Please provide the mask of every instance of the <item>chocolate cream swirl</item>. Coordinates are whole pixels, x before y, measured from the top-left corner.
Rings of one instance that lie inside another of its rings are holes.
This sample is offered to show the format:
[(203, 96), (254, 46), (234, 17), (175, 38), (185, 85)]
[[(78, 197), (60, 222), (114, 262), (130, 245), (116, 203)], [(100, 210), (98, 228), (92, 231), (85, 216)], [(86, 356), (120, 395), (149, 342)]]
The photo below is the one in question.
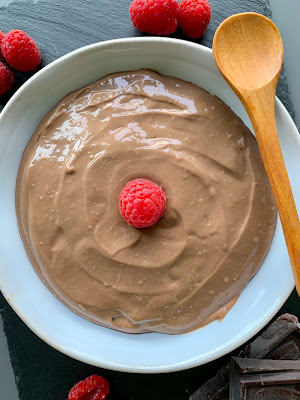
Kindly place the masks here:
[[(138, 333), (152, 331), (175, 334), (192, 330), (224, 316), (261, 265), (270, 245), (276, 220), (276, 209), (255, 138), (237, 116), (219, 99), (193, 84), (147, 70), (112, 74), (65, 97), (43, 119), (26, 148), (19, 171), (16, 194), (16, 204), (20, 230), (28, 254), (35, 269), (50, 290), (73, 311), (95, 323), (126, 332)], [(167, 197), (167, 208), (161, 220), (151, 228), (135, 229), (126, 224), (118, 212), (119, 193), (128, 181), (137, 178), (149, 179), (163, 188)]]

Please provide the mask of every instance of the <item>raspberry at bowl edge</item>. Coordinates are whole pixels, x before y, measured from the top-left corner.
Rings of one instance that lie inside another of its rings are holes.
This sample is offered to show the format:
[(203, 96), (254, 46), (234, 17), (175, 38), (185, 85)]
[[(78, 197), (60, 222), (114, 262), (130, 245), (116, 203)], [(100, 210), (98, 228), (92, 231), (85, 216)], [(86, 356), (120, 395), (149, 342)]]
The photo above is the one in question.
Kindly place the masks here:
[(177, 30), (177, 24), (176, 13), (178, 5), (177, 0), (134, 0), (130, 6), (129, 11), (132, 23), (140, 31), (156, 35), (169, 35)]
[(3, 37), (1, 45), (1, 51), (3, 56), (8, 64), (12, 67), (20, 71), (34, 71), (40, 63), (41, 59), (40, 52), (34, 40), (23, 31), (21, 30), (11, 30)]

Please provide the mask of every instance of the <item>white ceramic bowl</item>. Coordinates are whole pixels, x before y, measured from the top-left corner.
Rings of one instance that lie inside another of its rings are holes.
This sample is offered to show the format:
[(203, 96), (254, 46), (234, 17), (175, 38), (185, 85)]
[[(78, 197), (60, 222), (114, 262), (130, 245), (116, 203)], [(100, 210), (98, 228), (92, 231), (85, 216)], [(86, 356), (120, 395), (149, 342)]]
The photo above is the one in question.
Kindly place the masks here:
[[(135, 335), (126, 334), (98, 326), (74, 314), (54, 297), (36, 275), (28, 259), (19, 234), (15, 210), (15, 185), (18, 168), (24, 148), (39, 122), (49, 109), (68, 93), (101, 78), (108, 73), (124, 70), (133, 70), (143, 67), (152, 68), (164, 74), (175, 76), (195, 83), (221, 98), (251, 128), (250, 122), (240, 102), (220, 75), (214, 63), (211, 50), (200, 45), (175, 39), (157, 38), (139, 38), (110, 41), (94, 44), (75, 51), (57, 60), (36, 74), (13, 96), (1, 114), (0, 123), (0, 288), (7, 300), (25, 323), (43, 340), (58, 350), (72, 357), (87, 363), (115, 370), (146, 373), (166, 372), (190, 368), (215, 359), (235, 349), (253, 336), (275, 315), (292, 291), (294, 283), (280, 223), (278, 222), (270, 250), (261, 268), (245, 289), (235, 305), (222, 322), (214, 322), (203, 328), (187, 334), (172, 336), (154, 333)], [(300, 142), (298, 132), (283, 105), (276, 99), (276, 116), (279, 135), (298, 209), (300, 205), (300, 189), (299, 170)]]

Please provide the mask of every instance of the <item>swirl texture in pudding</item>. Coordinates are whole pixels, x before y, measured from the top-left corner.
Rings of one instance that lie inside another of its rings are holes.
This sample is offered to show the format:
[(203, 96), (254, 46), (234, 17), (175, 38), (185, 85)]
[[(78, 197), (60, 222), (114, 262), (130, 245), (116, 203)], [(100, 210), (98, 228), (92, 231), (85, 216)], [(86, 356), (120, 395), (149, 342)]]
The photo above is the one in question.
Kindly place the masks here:
[[(16, 205), (20, 230), (27, 252), (36, 271), (51, 291), (73, 311), (96, 323), (125, 332), (138, 332), (157, 331), (165, 333), (181, 333), (190, 331), (224, 316), (261, 265), (270, 245), (276, 221), (276, 209), (255, 138), (244, 124), (221, 100), (195, 85), (179, 79), (162, 75), (148, 70), (112, 74), (65, 97), (43, 119), (26, 148), (19, 171), (16, 194)], [(163, 187), (167, 197), (167, 208), (159, 222), (150, 228), (136, 229), (126, 224), (118, 212), (119, 193), (127, 182), (137, 178), (147, 179)]]

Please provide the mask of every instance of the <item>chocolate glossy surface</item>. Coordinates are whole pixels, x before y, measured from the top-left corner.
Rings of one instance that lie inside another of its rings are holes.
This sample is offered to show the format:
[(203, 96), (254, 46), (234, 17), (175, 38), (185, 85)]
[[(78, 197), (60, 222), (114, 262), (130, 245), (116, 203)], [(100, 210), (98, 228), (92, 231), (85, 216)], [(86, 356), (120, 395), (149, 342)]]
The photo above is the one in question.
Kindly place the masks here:
[[(93, 84), (70, 94), (48, 113), (39, 126), (25, 150), (19, 174), (17, 190), (17, 209), (20, 229), (30, 258), (38, 273), (50, 289), (72, 310), (96, 323), (127, 332), (157, 331), (167, 333), (183, 333), (224, 317), (261, 264), (267, 252), (275, 226), (276, 210), (255, 139), (238, 117), (219, 99), (194, 85), (179, 79), (163, 76), (148, 70), (112, 74)], [(167, 197), (167, 209), (160, 221), (150, 229), (137, 230), (127, 225), (119, 215), (118, 198), (120, 191), (129, 180), (138, 178), (148, 179), (163, 187)]]

